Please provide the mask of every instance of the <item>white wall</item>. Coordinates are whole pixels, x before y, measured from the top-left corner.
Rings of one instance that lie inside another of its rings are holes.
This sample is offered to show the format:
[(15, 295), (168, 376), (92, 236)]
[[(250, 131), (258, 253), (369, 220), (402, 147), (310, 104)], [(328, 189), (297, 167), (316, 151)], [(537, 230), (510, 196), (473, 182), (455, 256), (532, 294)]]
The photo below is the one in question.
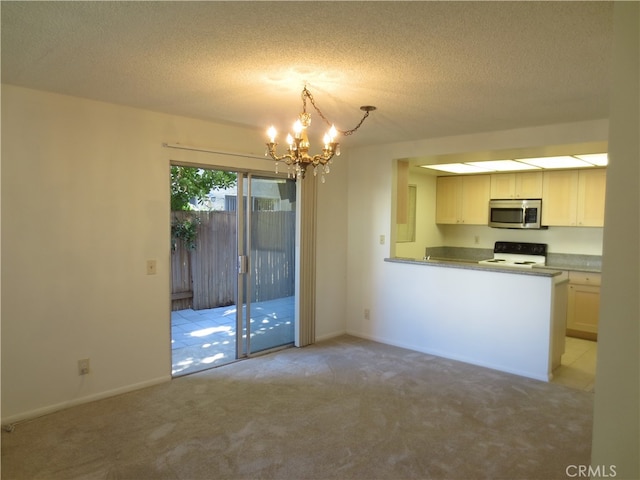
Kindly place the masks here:
[[(13, 421), (169, 379), (171, 370), (170, 329), (169, 160), (272, 171), (274, 165), (269, 161), (163, 149), (162, 142), (176, 143), (263, 155), (264, 147), (260, 132), (3, 85), (2, 97), (2, 421)], [(329, 204), (333, 212), (319, 215), (318, 234), (320, 245), (319, 300), (330, 298), (319, 306), (317, 329), (319, 336), (344, 332), (345, 258), (346, 213), (343, 207), (346, 196), (339, 165), (320, 188), (319, 199)], [(77, 359), (90, 357), (92, 374), (80, 377), (77, 373)], [(146, 276), (146, 260), (157, 259), (157, 275)]]
[(347, 235), (347, 210), (345, 206), (347, 199), (348, 152), (343, 152), (340, 157), (335, 157), (331, 166), (331, 171), (326, 177), (325, 184), (318, 182), (317, 195), (318, 206), (317, 219), (316, 270), (317, 274), (316, 291), (316, 339), (320, 340), (346, 333), (346, 323), (345, 319), (347, 286), (347, 277), (346, 273), (347, 261), (346, 239)]
[(615, 2), (615, 16), (612, 101), (611, 106), (611, 127), (609, 147), (610, 163), (608, 170), (605, 215), (607, 220), (605, 226), (598, 350), (592, 455), (592, 466), (616, 467), (616, 479), (636, 479), (640, 478), (640, 341), (639, 269), (640, 265), (640, 148), (638, 139), (640, 99), (639, 91), (640, 53), (640, 4), (636, 2)]

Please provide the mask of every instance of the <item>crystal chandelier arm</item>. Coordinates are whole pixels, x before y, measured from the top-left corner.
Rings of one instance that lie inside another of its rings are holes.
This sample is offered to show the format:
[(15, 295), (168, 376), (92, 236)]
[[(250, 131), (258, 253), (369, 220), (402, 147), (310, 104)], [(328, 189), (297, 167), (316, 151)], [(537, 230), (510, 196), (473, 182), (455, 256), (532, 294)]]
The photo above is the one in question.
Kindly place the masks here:
[(317, 154), (312, 157), (312, 162), (314, 166), (319, 164), (323, 165), (327, 163), (333, 156), (333, 152), (324, 152), (321, 154)]
[(288, 149), (286, 154), (280, 155), (280, 156), (276, 154), (276, 149), (277, 143), (269, 142), (267, 144), (267, 150), (266, 155), (270, 156), (275, 162), (283, 161), (287, 164), (291, 164), (294, 159), (294, 155), (292, 151)]

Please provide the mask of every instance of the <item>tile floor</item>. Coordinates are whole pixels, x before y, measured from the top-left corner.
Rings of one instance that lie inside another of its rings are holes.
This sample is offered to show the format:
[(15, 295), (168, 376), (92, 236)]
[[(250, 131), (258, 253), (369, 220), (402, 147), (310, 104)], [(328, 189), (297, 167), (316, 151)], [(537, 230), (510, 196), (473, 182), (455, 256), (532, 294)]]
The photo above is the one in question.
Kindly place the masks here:
[[(228, 306), (209, 309), (197, 310), (188, 309), (171, 312), (172, 356), (172, 376), (178, 376), (196, 372), (235, 361), (236, 357), (236, 306)], [(256, 352), (294, 342), (294, 296), (251, 304), (251, 352)], [(247, 335), (243, 331), (243, 339)]]
[(561, 366), (554, 371), (554, 376), (552, 382), (587, 391), (593, 392), (595, 383), (595, 374), (597, 354), (597, 342), (571, 337), (566, 337), (565, 352), (561, 359)]

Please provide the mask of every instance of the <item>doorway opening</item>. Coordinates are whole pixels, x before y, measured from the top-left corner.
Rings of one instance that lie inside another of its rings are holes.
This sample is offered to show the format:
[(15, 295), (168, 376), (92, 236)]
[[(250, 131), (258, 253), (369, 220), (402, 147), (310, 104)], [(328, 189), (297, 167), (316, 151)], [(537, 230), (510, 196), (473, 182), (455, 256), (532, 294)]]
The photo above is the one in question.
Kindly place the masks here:
[[(178, 376), (196, 372), (293, 344), (295, 333), (295, 234), (296, 187), (294, 180), (247, 173), (179, 166), (172, 166), (172, 280), (171, 344), (172, 352), (172, 376)], [(187, 197), (187, 205), (173, 202), (173, 195)]]

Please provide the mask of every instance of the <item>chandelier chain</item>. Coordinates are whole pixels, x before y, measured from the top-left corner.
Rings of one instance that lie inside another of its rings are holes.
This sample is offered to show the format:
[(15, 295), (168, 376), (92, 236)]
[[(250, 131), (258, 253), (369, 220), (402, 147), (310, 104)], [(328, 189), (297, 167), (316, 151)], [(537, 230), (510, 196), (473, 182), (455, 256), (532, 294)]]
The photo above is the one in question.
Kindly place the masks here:
[[(302, 93), (303, 107), (303, 112), (306, 112), (306, 98), (310, 98), (309, 99), (311, 103), (318, 114), (325, 122), (329, 126), (333, 125), (324, 115), (316, 104), (312, 94), (309, 91), (305, 85)], [(366, 110), (362, 118), (358, 124), (353, 128), (349, 130), (344, 131), (336, 128), (336, 130), (344, 136), (348, 136), (352, 134), (359, 129), (363, 122), (369, 115), (370, 111)]]

